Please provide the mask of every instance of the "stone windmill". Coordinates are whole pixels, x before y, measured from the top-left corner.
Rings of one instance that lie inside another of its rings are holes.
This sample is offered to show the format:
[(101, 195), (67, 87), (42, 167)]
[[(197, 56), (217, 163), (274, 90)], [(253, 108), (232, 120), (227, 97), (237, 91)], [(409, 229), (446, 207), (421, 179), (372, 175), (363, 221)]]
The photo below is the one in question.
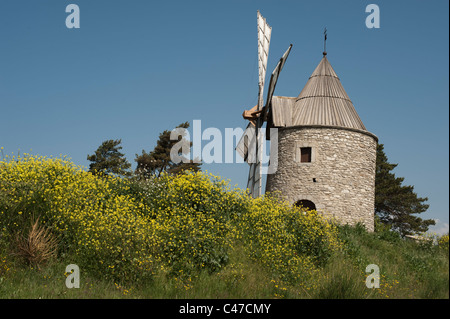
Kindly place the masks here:
[(331, 65), (327, 58), (327, 53), (325, 48), (322, 59), (297, 97), (288, 97), (274, 96), (267, 121), (267, 127), (278, 127), (278, 164), (276, 173), (267, 176), (266, 192), (279, 191), (290, 203), (319, 211), (341, 223), (350, 224), (363, 223), (369, 231), (373, 231), (374, 219), (375, 176), (377, 137), (366, 129)]
[(264, 119), (267, 123), (266, 130), (277, 127), (277, 135), (272, 137), (271, 143), (277, 143), (278, 148), (276, 160), (271, 153), (270, 161), (277, 161), (277, 170), (272, 174), (267, 175), (266, 192), (278, 192), (291, 204), (317, 210), (343, 224), (363, 223), (370, 232), (374, 229), (375, 176), (377, 137), (366, 129), (338, 77), (327, 58), (326, 45), (326, 32), (322, 59), (297, 97), (273, 96), (267, 108), (268, 112)]

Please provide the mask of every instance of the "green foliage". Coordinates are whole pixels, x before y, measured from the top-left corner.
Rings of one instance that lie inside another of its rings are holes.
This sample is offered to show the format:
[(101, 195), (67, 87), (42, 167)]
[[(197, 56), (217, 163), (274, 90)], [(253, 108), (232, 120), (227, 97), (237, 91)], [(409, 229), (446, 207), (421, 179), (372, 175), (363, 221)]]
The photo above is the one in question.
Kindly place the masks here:
[(250, 256), (263, 265), (279, 279), (292, 283), (304, 279), (310, 278), (316, 274), (320, 266), (325, 265), (332, 253), (340, 249), (341, 244), (337, 237), (336, 227), (325, 220), (315, 211), (309, 211), (290, 205), (274, 196), (269, 195), (251, 201), (250, 210), (238, 221), (239, 238), (242, 238)]
[(365, 275), (365, 267), (370, 264), (378, 264), (380, 271), (380, 288), (373, 290), (365, 290), (364, 298), (448, 298), (449, 263), (448, 256), (438, 245), (434, 245), (429, 242), (422, 244), (402, 239), (396, 232), (388, 231), (391, 235), (382, 235), (378, 232), (369, 233), (359, 226), (346, 226), (339, 226), (339, 237), (344, 243), (344, 253), (360, 272)]
[(438, 238), (438, 242), (439, 248), (447, 254), (448, 257), (449, 253), (449, 235), (448, 233)]
[[(375, 233), (369, 233), (362, 225), (350, 226), (336, 226), (316, 212), (294, 207), (270, 195), (253, 200), (242, 190), (230, 187), (227, 181), (203, 172), (187, 172), (177, 175), (164, 174), (149, 179), (125, 178), (93, 175), (65, 159), (26, 156), (0, 161), (0, 295), (14, 297), (46, 296), (51, 298), (80, 297), (192, 298), (396, 298), (448, 298), (448, 236), (440, 238), (437, 245), (421, 245), (403, 240), (397, 233), (381, 225)], [(11, 243), (16, 233), (37, 217), (58, 240), (58, 258), (39, 272), (32, 269), (20, 267), (11, 254)], [(83, 273), (82, 289), (68, 291), (64, 286), (64, 266), (70, 263), (78, 264)], [(381, 271), (381, 288), (376, 290), (369, 290), (364, 286), (365, 268), (368, 264), (378, 264)], [(46, 277), (56, 278), (51, 283)]]
[(404, 178), (397, 177), (391, 171), (398, 165), (389, 163), (385, 153), (383, 144), (378, 144), (377, 149), (376, 169), (375, 190), (375, 212), (381, 222), (390, 226), (391, 229), (397, 231), (404, 236), (420, 232), (426, 232), (429, 226), (435, 224), (435, 220), (424, 220), (414, 215), (425, 212), (430, 205), (424, 203), (429, 199), (418, 197), (414, 191), (414, 187), (402, 185)]
[(107, 175), (111, 175), (128, 176), (132, 173), (129, 170), (131, 165), (120, 151), (122, 148), (121, 143), (121, 139), (117, 140), (108, 140), (103, 142), (98, 148), (93, 155), (88, 155), (87, 159), (92, 162), (89, 166), (89, 171), (94, 174)]
[[(143, 149), (141, 155), (136, 154), (135, 162), (137, 162), (136, 174), (144, 178), (149, 178), (153, 176), (159, 177), (164, 172), (173, 175), (182, 173), (186, 171), (199, 171), (200, 169), (201, 163), (194, 162), (193, 160), (187, 160), (184, 153), (190, 150), (192, 143), (186, 140), (183, 135), (178, 136), (178, 139), (171, 140), (171, 131), (166, 130), (160, 134), (154, 150), (148, 153)], [(175, 153), (180, 158), (180, 162), (177, 163), (172, 160), (171, 153), (173, 149)], [(177, 126), (177, 129), (183, 130), (189, 128), (189, 123), (185, 122)], [(176, 149), (179, 145), (181, 148)]]
[(370, 292), (365, 285), (361, 271), (350, 262), (352, 261), (341, 256), (334, 256), (332, 261), (322, 270), (327, 275), (318, 282), (318, 287), (311, 292), (311, 297), (317, 299), (362, 299), (367, 298)]
[[(90, 271), (93, 275), (125, 280), (153, 275), (157, 269), (172, 276), (181, 273), (188, 276), (204, 271), (212, 273), (221, 270), (229, 261), (229, 252), (236, 240), (244, 239), (249, 247), (248, 254), (281, 276), (299, 279), (301, 275), (325, 263), (336, 244), (332, 226), (321, 219), (316, 212), (306, 212), (270, 197), (263, 198), (253, 201), (241, 189), (232, 189), (227, 182), (217, 177), (200, 172), (189, 172), (179, 175), (171, 175), (163, 173), (160, 177), (147, 180), (97, 177), (84, 171), (67, 160), (42, 158), (29, 156), (0, 163), (1, 216), (1, 222), (6, 232), (11, 236), (36, 214), (59, 237), (59, 255), (75, 256), (81, 266)], [(279, 263), (273, 269), (268, 263)]]
[(399, 232), (392, 230), (390, 225), (382, 223), (379, 217), (375, 215), (375, 232), (379, 239), (380, 239), (391, 242), (397, 242), (401, 240), (401, 236), (400, 236)]
[(142, 277), (151, 272), (153, 264), (152, 248), (153, 242), (147, 231), (148, 219), (144, 203), (128, 196), (114, 193), (115, 185), (123, 180), (117, 177), (104, 176), (100, 177), (87, 172), (65, 159), (26, 156), (11, 159), (7, 161), (0, 161), (0, 222), (3, 233), (10, 243), (17, 232), (28, 226), (33, 219), (39, 217), (41, 222), (58, 238), (58, 252), (60, 256), (74, 256), (79, 265), (95, 275), (112, 278), (121, 278), (125, 280), (136, 277), (137, 272)]
[(172, 274), (181, 272), (189, 275), (204, 270), (214, 273), (228, 263), (228, 254), (231, 244), (231, 219), (245, 208), (246, 195), (240, 190), (230, 189), (228, 183), (216, 177), (200, 172), (190, 172), (185, 174), (175, 176), (164, 174), (159, 178), (154, 180), (151, 190), (152, 207), (157, 211), (155, 219), (155, 234), (164, 244), (161, 253), (161, 259)]

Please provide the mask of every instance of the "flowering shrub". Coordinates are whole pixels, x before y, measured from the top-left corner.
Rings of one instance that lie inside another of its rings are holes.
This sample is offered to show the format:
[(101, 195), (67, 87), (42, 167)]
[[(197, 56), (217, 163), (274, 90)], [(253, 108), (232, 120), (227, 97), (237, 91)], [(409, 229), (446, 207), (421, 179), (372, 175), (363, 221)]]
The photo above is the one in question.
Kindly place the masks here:
[(7, 259), (6, 256), (2, 256), (2, 254), (0, 254), (0, 285), (3, 278), (4, 276), (8, 274), (8, 271), (9, 273), (11, 269)]
[(95, 273), (100, 273), (104, 276), (125, 277), (133, 273), (132, 269), (152, 260), (151, 249), (154, 242), (147, 231), (149, 224), (144, 204), (129, 196), (116, 194), (111, 190), (118, 179), (111, 177), (99, 178), (76, 166), (66, 159), (47, 158), (26, 155), (25, 157), (15, 157), (0, 162), (0, 220), (5, 236), (11, 237), (28, 224), (33, 217), (38, 217), (59, 239), (59, 255), (76, 256), (77, 264)]
[(166, 175), (146, 181), (113, 177), (98, 177), (75, 165), (65, 158), (50, 158), (27, 155), (0, 160), (0, 229), (3, 237), (9, 239), (36, 218), (58, 238), (58, 254), (93, 274), (116, 280), (136, 280), (151, 276), (158, 271), (163, 271), (170, 275), (184, 274), (188, 276), (203, 270), (214, 273), (227, 264), (229, 251), (236, 243), (244, 247), (248, 255), (283, 280), (301, 280), (317, 271), (340, 246), (335, 227), (314, 211), (305, 211), (287, 204), (271, 196), (262, 197), (254, 200), (249, 198), (245, 191), (230, 187), (228, 182), (206, 173), (192, 172), (175, 176)]
[(244, 192), (238, 189), (231, 189), (227, 182), (210, 174), (199, 172), (192, 172), (176, 176), (165, 175), (153, 181), (149, 187), (150, 206), (156, 211), (154, 234), (160, 241), (160, 255), (164, 264), (168, 265), (171, 271), (175, 273), (182, 271), (186, 273), (203, 269), (213, 272), (218, 270), (228, 262), (228, 250), (232, 244), (230, 231), (232, 230), (231, 220), (244, 212), (248, 198)]
[(438, 244), (440, 248), (442, 248), (448, 255), (449, 251), (449, 234), (445, 234), (447, 235), (442, 235), (438, 240)]
[(342, 243), (338, 240), (336, 227), (326, 221), (315, 211), (309, 211), (290, 205), (274, 196), (270, 195), (253, 200), (248, 213), (240, 220), (238, 229), (245, 242), (249, 254), (268, 268), (280, 279), (293, 282), (309, 278), (317, 272), (318, 268), (326, 263), (332, 252), (340, 249)]

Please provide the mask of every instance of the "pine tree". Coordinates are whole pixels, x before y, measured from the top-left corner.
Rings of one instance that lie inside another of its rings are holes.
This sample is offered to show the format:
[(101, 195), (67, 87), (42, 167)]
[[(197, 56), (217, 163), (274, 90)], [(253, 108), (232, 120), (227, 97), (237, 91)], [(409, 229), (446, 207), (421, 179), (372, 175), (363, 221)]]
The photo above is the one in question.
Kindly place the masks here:
[[(184, 136), (179, 136), (178, 140), (170, 140), (171, 131), (166, 130), (160, 134), (155, 149), (148, 154), (144, 149), (141, 155), (136, 155), (135, 161), (137, 162), (136, 174), (143, 177), (147, 178), (151, 176), (155, 176), (159, 177), (163, 172), (174, 175), (182, 173), (188, 170), (196, 171), (200, 170), (201, 163), (197, 163), (192, 160), (185, 160), (179, 163), (175, 163), (172, 159), (170, 153), (173, 147), (182, 140), (189, 145), (189, 150), (192, 145), (192, 142), (186, 141)], [(185, 122), (177, 126), (177, 128), (185, 129), (189, 128), (189, 123)], [(179, 156), (183, 157), (182, 150), (177, 151)]]
[(376, 169), (375, 192), (375, 213), (383, 224), (389, 225), (391, 229), (397, 231), (402, 235), (408, 235), (420, 232), (426, 232), (429, 226), (435, 224), (435, 221), (430, 219), (424, 220), (414, 215), (422, 213), (428, 209), (429, 205), (424, 203), (429, 199), (418, 197), (414, 190), (414, 186), (406, 186), (402, 185), (404, 178), (396, 177), (392, 170), (399, 164), (392, 164), (388, 162), (388, 158), (384, 152), (384, 144), (379, 144), (377, 148)]
[(107, 140), (102, 143), (98, 148), (93, 155), (88, 155), (87, 159), (92, 162), (89, 166), (89, 171), (94, 174), (99, 175), (105, 175), (114, 174), (120, 176), (128, 176), (132, 174), (130, 170), (131, 165), (120, 151), (122, 148), (121, 143), (121, 139), (117, 140)]

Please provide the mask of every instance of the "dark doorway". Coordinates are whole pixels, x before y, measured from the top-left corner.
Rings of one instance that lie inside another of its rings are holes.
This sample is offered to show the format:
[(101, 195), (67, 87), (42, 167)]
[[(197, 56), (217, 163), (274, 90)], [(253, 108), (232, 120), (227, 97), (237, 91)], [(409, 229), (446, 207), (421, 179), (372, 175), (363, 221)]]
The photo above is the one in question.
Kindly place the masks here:
[(316, 210), (316, 206), (315, 205), (312, 201), (306, 200), (300, 200), (295, 203), (295, 206), (300, 207), (300, 206), (306, 209), (311, 210)]

